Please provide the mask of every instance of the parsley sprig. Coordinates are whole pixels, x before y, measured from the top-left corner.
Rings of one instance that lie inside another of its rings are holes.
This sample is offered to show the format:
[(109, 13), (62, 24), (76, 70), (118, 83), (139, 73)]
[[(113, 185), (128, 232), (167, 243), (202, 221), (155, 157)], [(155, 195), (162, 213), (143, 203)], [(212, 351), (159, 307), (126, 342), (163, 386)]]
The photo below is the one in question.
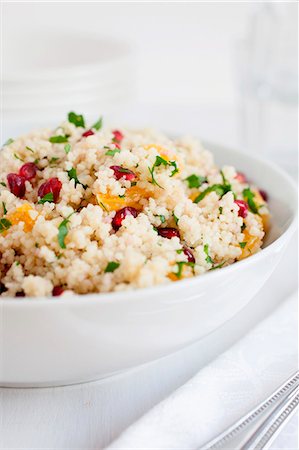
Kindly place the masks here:
[(250, 188), (247, 188), (243, 190), (243, 196), (246, 201), (247, 201), (250, 211), (255, 214), (258, 214), (258, 207), (255, 202), (254, 199), (255, 195), (251, 190)]
[(45, 196), (41, 198), (38, 202), (38, 204), (43, 204), (47, 202), (52, 202), (54, 201), (54, 197), (52, 192), (48, 192), (50, 193), (45, 194)]
[(191, 175), (184, 180), (187, 181), (189, 189), (190, 188), (199, 188), (203, 183), (207, 182), (207, 178), (203, 176), (195, 175), (197, 174), (193, 174)]
[(68, 120), (69, 122), (74, 124), (77, 127), (85, 127), (85, 123), (83, 115), (77, 114), (74, 112), (70, 112), (68, 115)]
[(207, 263), (212, 264), (213, 264), (213, 261), (209, 254), (209, 246), (210, 245), (206, 244), (204, 246), (204, 253), (206, 254), (206, 258), (205, 259)]
[(87, 187), (87, 185), (85, 185), (79, 181), (78, 176), (77, 178), (77, 173), (75, 168), (72, 168), (68, 171), (67, 172), (70, 180), (74, 179), (75, 184), (75, 188), (79, 183), (85, 190)]
[(168, 161), (163, 158), (160, 156), (156, 156), (156, 158), (155, 162), (152, 167), (153, 168), (148, 167), (150, 173), (152, 178), (151, 183), (158, 186), (163, 189), (164, 188), (160, 185), (158, 183), (155, 178), (154, 174), (155, 168), (160, 166), (162, 165), (166, 166), (173, 167), (170, 177), (172, 177), (179, 171), (177, 166), (176, 161)]
[(70, 221), (69, 218), (75, 213), (73, 212), (65, 219), (62, 221), (58, 227), (58, 242), (61, 248), (65, 249), (66, 248), (65, 241), (65, 237), (67, 236), (68, 232), (68, 225)]

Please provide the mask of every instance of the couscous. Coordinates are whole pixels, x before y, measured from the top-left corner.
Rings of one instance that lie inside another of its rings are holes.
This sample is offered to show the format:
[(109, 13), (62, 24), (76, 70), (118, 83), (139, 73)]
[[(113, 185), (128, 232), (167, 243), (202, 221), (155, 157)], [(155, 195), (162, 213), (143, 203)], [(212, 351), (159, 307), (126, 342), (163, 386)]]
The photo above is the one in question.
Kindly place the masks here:
[(86, 128), (84, 116), (70, 112), (67, 120), (54, 130), (48, 129), (31, 133), (6, 143), (0, 153), (0, 269), (1, 277), (0, 292), (2, 297), (29, 296), (52, 296), (126, 290), (174, 282), (226, 266), (247, 257), (261, 249), (269, 216), (266, 194), (246, 181), (246, 176), (230, 166), (217, 167), (210, 152), (204, 148), (198, 140), (188, 137), (173, 140), (154, 130), (103, 129), (101, 120)]

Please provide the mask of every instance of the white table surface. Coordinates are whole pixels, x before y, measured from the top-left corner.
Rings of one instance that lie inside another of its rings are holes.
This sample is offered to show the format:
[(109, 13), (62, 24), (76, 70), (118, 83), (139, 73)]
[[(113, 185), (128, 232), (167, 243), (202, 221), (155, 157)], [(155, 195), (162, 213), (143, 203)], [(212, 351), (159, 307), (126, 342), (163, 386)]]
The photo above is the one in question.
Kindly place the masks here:
[[(118, 436), (122, 431), (153, 406), (186, 381), (202, 367), (246, 333), (255, 324), (267, 315), (295, 289), (297, 272), (296, 261), (296, 239), (294, 238), (278, 268), (264, 287), (245, 309), (219, 329), (201, 341), (173, 355), (147, 365), (106, 380), (78, 385), (54, 388), (30, 389), (0, 389), (1, 407), (0, 442), (3, 449), (102, 449)], [(294, 448), (296, 423), (294, 418), (272, 448), (281, 449)]]

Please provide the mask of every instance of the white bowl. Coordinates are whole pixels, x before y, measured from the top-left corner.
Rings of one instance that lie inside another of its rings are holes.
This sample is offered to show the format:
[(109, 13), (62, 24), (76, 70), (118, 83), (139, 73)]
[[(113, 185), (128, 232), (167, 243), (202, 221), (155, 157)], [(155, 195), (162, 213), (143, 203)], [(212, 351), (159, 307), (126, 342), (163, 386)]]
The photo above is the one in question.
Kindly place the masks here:
[(270, 208), (272, 215), (272, 226), (262, 251), (249, 258), (222, 269), (191, 279), (156, 287), (125, 292), (105, 294), (95, 294), (65, 298), (17, 299), (0, 299), (2, 318), (0, 324), (0, 333), (2, 340), (0, 378), (1, 386), (53, 386), (87, 381), (104, 377), (167, 355), (201, 338), (217, 328), (243, 308), (265, 283), (278, 263), (296, 227), (296, 186), (287, 174), (271, 163), (252, 156), (217, 146), (207, 145), (214, 153), (218, 164), (231, 164), (247, 174), (261, 189), (265, 189), (270, 195)]

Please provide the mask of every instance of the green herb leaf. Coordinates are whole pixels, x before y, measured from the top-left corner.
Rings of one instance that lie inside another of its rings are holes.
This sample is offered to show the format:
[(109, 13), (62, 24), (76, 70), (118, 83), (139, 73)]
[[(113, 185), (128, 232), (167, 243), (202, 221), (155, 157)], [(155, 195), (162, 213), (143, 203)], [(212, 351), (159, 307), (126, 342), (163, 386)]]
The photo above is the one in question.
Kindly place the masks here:
[(68, 120), (69, 122), (74, 124), (77, 127), (85, 127), (85, 123), (83, 115), (80, 115), (73, 112), (70, 112), (68, 115)]
[(223, 207), (219, 207), (219, 214), (222, 214), (223, 210)]
[(64, 143), (68, 142), (68, 136), (66, 135), (56, 135), (58, 136), (53, 136), (49, 138), (49, 141), (52, 143)]
[(131, 187), (138, 185), (137, 184), (137, 182), (133, 181), (131, 183)]
[(112, 261), (108, 263), (106, 267), (104, 272), (106, 273), (110, 273), (115, 271), (120, 265), (121, 264), (113, 261)]
[(71, 146), (68, 142), (64, 147), (64, 150), (67, 155), (71, 150)]
[(255, 194), (249, 189), (251, 188), (247, 188), (243, 190), (243, 196), (246, 201), (247, 201), (250, 211), (254, 213), (254, 214), (258, 214), (258, 207), (255, 202), (254, 200)]
[(15, 141), (11, 138), (9, 138), (3, 145), (3, 146), (7, 146), (14, 142)]
[(244, 222), (241, 227), (241, 232), (242, 232), (246, 229), (246, 225)]
[(179, 170), (177, 166), (176, 161), (171, 161), (167, 164), (171, 167), (171, 166), (175, 168), (174, 169), (171, 174), (170, 177), (173, 177), (177, 172), (178, 174)]
[(68, 227), (69, 219), (74, 212), (67, 217), (67, 218), (62, 221), (58, 227), (58, 240), (60, 247), (64, 249), (66, 248), (65, 241), (65, 237), (67, 236), (68, 232)]
[(153, 168), (148, 167), (149, 171), (151, 175), (152, 179), (151, 183), (158, 186), (163, 189), (163, 187), (159, 185), (155, 179), (154, 175), (154, 171), (156, 167), (158, 167), (162, 165), (167, 166), (169, 165), (168, 161), (167, 161), (161, 157), (160, 156), (156, 156), (156, 158), (155, 162), (152, 167)]
[(164, 215), (159, 215), (159, 216), (161, 223), (165, 223), (166, 220)]
[(94, 130), (99, 131), (102, 127), (103, 121), (102, 117), (100, 117), (97, 122), (92, 125), (91, 128), (96, 129)]
[(38, 202), (38, 204), (43, 204), (47, 202), (52, 202), (54, 201), (54, 197), (52, 192), (48, 192), (50, 193), (45, 194), (45, 196), (41, 198)]
[(59, 160), (59, 157), (52, 157), (50, 161), (49, 160), (49, 164), (53, 164)]
[(206, 259), (205, 259), (207, 263), (212, 264), (213, 264), (213, 260), (211, 258), (209, 254), (209, 248), (208, 244), (205, 244), (204, 247), (204, 251), (206, 255)]
[(14, 152), (14, 157), (19, 160), (23, 162), (25, 161), (15, 153)]
[[(117, 153), (120, 153), (121, 150), (117, 148), (113, 149), (110, 149), (104, 154), (109, 156), (113, 156)], [(107, 148), (106, 146), (105, 148)]]
[(194, 268), (195, 264), (196, 263), (190, 262), (180, 261), (182, 262), (177, 262), (176, 264), (178, 268), (177, 272), (174, 272), (175, 275), (179, 278), (181, 278), (183, 269), (184, 266), (188, 266)]
[(0, 182), (1, 185), (5, 187), (7, 186), (5, 182)]
[(207, 182), (207, 178), (202, 176), (198, 176), (194, 174), (191, 175), (185, 179), (188, 183), (188, 187), (191, 189), (192, 188), (198, 188), (205, 182)]
[(173, 211), (172, 215), (176, 225), (178, 224), (179, 220), (179, 219), (175, 214)]
[(205, 198), (206, 195), (214, 191), (218, 195), (221, 197), (231, 190), (231, 185), (221, 184), (216, 184), (211, 186), (210, 186), (207, 188), (202, 192), (195, 198), (194, 203), (198, 203)]
[(87, 185), (82, 184), (79, 180), (77, 176), (77, 173), (75, 168), (73, 168), (68, 171), (67, 172), (70, 180), (74, 179), (75, 185), (75, 187), (79, 184), (83, 186), (84, 189), (88, 188), (87, 187)]
[(34, 150), (32, 149), (28, 146), (26, 146), (26, 149), (33, 153), (34, 153)]
[(239, 244), (242, 249), (244, 249), (247, 243), (248, 242), (240, 242)]
[(214, 266), (210, 269), (209, 270), (209, 271), (217, 269), (221, 269), (219, 268), (223, 267), (223, 265), (227, 262), (225, 261), (221, 263), (215, 266)]
[(7, 210), (6, 207), (5, 202), (2, 201), (3, 213), (5, 216), (7, 214)]
[(12, 224), (8, 219), (4, 218), (3, 218), (1, 219), (0, 220), (0, 233), (1, 233), (9, 229), (12, 225)]

